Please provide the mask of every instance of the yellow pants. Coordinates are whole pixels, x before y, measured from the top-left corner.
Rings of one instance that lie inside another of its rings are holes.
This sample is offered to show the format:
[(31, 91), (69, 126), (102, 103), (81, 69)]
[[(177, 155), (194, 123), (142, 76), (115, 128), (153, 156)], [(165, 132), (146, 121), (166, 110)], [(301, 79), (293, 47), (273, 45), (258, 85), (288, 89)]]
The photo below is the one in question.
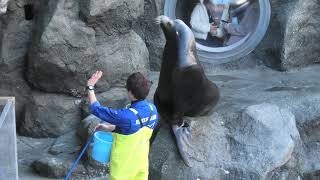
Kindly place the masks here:
[(149, 162), (148, 160), (150, 139), (152, 134), (152, 129), (143, 126), (140, 130), (133, 134), (129, 135), (124, 135), (113, 133), (113, 142), (111, 154), (110, 167), (110, 180), (148, 180), (148, 172)]

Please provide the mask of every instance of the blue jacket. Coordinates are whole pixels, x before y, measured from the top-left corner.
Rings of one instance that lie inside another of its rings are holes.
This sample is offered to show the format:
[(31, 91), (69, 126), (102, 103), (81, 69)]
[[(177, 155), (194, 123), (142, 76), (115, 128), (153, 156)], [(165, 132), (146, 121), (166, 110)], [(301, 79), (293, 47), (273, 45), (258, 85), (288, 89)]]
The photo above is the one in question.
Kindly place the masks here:
[[(98, 117), (102, 120), (116, 126), (116, 128), (114, 132), (121, 134), (126, 135), (132, 134), (136, 132), (141, 128), (140, 123), (137, 117), (129, 108), (133, 108), (134, 109), (138, 112), (141, 117), (144, 126), (148, 126), (149, 128), (154, 129), (156, 126), (158, 122), (158, 113), (155, 106), (153, 104), (149, 103), (145, 100), (141, 100), (133, 103), (131, 105), (127, 110), (126, 108), (120, 109), (114, 109), (106, 107), (101, 106), (99, 102), (97, 101), (91, 105), (92, 114), (93, 114)], [(151, 113), (151, 117), (149, 122), (147, 125), (147, 121), (150, 115), (150, 110), (152, 112)], [(149, 105), (151, 105), (151, 106), (153, 110), (152, 111)]]

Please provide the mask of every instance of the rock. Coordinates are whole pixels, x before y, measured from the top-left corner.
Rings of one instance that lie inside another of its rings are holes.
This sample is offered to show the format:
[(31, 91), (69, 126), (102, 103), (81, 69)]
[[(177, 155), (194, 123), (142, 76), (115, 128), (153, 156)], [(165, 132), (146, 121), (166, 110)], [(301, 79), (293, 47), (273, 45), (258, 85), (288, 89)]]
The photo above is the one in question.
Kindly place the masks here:
[(78, 127), (77, 134), (81, 139), (83, 142), (87, 140), (92, 133), (94, 132), (94, 128), (99, 124), (101, 120), (97, 117), (93, 115), (90, 115), (81, 121), (81, 125)]
[(299, 139), (299, 133), (296, 127), (294, 115), (289, 111), (285, 109), (280, 109), (278, 106), (270, 104), (261, 104), (259, 105), (249, 106), (242, 115), (241, 122), (234, 123), (234, 126), (228, 127), (236, 129), (230, 136), (230, 148), (232, 156), (245, 163), (249, 169), (253, 169), (264, 177), (272, 170), (285, 164), (291, 158), (295, 145), (294, 141)]
[[(61, 178), (65, 177), (71, 167), (73, 163), (73, 159), (77, 158), (75, 157), (71, 158), (69, 156), (65, 157), (45, 157), (34, 162), (33, 165), (34, 170), (41, 175), (45, 177), (57, 178)], [(73, 171), (71, 177), (78, 179), (84, 179), (88, 178), (85, 167), (80, 163), (79, 162)]]
[(290, 16), (289, 16), (284, 38), (283, 56), (282, 67), (287, 70), (299, 66), (304, 66), (320, 62), (320, 48), (318, 45), (320, 38), (319, 32), (320, 30), (320, 1), (307, 1), (299, 0), (296, 5), (294, 10)]
[[(113, 88), (108, 91), (102, 93), (96, 94), (97, 98), (101, 105), (106, 106), (113, 108), (123, 108), (128, 104), (130, 103), (128, 99), (128, 97), (127, 90), (123, 88)], [(89, 103), (87, 96), (86, 98), (84, 98), (81, 104), (82, 110), (82, 117), (86, 117), (91, 114), (91, 111)]]
[[(88, 27), (81, 21), (77, 19), (78, 3), (71, 0), (61, 0), (57, 1), (53, 0), (48, 0), (47, 2), (42, 1), (40, 7), (44, 10), (37, 15), (34, 36), (31, 49), (29, 53), (28, 70), (27, 74), (29, 82), (36, 88), (49, 92), (62, 92), (77, 96), (85, 92), (86, 81), (93, 71), (97, 69), (94, 65), (97, 60), (95, 38), (95, 33), (93, 29)], [(104, 90), (108, 87), (105, 80), (100, 81)]]
[(53, 155), (57, 155), (62, 153), (65, 154), (77, 154), (81, 149), (81, 143), (79, 139), (76, 134), (76, 130), (73, 130), (57, 138), (55, 142), (50, 148), (48, 152)]
[[(0, 16), (0, 96), (13, 96), (16, 98), (16, 102), (15, 107), (16, 111), (17, 127), (19, 127), (21, 122), (24, 117), (25, 106), (29, 101), (30, 88), (25, 80), (24, 75), (26, 60), (27, 50), (30, 43), (32, 28), (32, 21), (27, 21), (24, 16), (24, 9), (16, 6), (16, 1), (10, 1), (7, 13)], [(7, 1), (1, 1), (4, 2), (9, 2)]]
[(138, 17), (143, 14), (143, 8), (144, 0), (112, 0), (108, 1), (100, 0), (80, 0), (80, 12), (89, 26), (94, 28), (96, 32), (99, 37), (98, 39), (103, 38), (99, 36), (118, 34), (128, 33), (132, 29), (133, 25), (137, 20)]
[[(239, 116), (239, 119), (232, 121), (234, 125), (227, 126), (234, 131), (228, 133), (227, 129), (221, 125), (221, 121), (227, 117), (222, 117), (217, 114), (211, 116), (192, 118), (184, 118), (188, 121), (191, 121), (190, 126), (192, 130), (190, 146), (186, 147), (190, 158), (194, 161), (191, 162), (192, 168), (186, 167), (177, 156), (175, 151), (168, 152), (167, 158), (162, 167), (152, 167), (152, 169), (162, 175), (162, 179), (178, 178), (183, 174), (184, 179), (194, 179), (198, 177), (202, 179), (218, 178), (222, 176), (232, 179), (238, 174), (242, 174), (241, 178), (257, 177), (261, 178), (265, 177), (268, 172), (286, 163), (291, 157), (294, 147), (294, 139), (299, 138), (299, 134), (296, 128), (294, 116), (289, 111), (281, 109), (275, 105), (267, 104), (262, 104), (258, 105), (250, 106)], [(152, 149), (150, 158), (156, 156), (155, 152)], [(168, 147), (173, 147), (166, 142), (163, 146)], [(179, 167), (180, 171), (172, 171), (175, 167)], [(158, 149), (156, 153), (163, 151), (163, 149)], [(159, 143), (156, 137), (155, 145)], [(157, 158), (150, 161), (157, 161)], [(277, 147), (276, 149), (270, 147)]]
[(265, 65), (274, 69), (281, 70), (282, 68), (282, 51), (283, 47), (287, 21), (290, 14), (294, 8), (295, 3), (299, 0), (289, 0), (291, 1), (283, 0), (270, 0), (271, 8), (271, 15), (270, 24), (266, 34), (264, 38), (260, 44), (254, 52), (254, 54), (257, 54), (261, 59)]
[[(148, 51), (144, 43), (138, 35), (134, 31), (118, 36), (107, 36), (102, 41), (101, 37), (96, 47), (95, 31), (76, 18), (77, 9), (76, 2), (69, 0), (61, 0), (57, 2), (55, 10), (50, 6), (49, 10), (38, 16), (45, 16), (38, 20), (36, 25), (37, 29), (31, 50), (29, 54), (28, 79), (33, 86), (46, 92), (59, 92), (68, 93), (74, 96), (82, 96), (85, 92), (86, 81), (94, 70), (102, 70), (105, 74), (102, 79), (97, 83), (97, 92), (104, 92), (112, 86), (124, 86), (124, 82), (129, 74), (136, 71), (148, 72), (149, 67), (148, 58)], [(48, 18), (51, 19), (46, 23), (41, 23)], [(42, 4), (44, 10), (46, 6)], [(51, 16), (50, 11), (53, 11)]]
[(140, 17), (139, 20), (135, 26), (134, 29), (144, 40), (146, 44), (149, 51), (150, 67), (151, 70), (156, 71), (160, 71), (162, 54), (165, 44), (165, 39), (162, 30), (161, 30), (159, 25), (157, 24), (155, 19), (159, 16), (163, 14), (164, 1), (162, 0), (145, 0), (144, 7), (144, 12), (143, 16)]
[(48, 157), (49, 155), (47, 152), (50, 147), (54, 143), (55, 139), (51, 138), (46, 138), (38, 139), (20, 136), (17, 136), (18, 165), (19, 171), (19, 179), (24, 180), (28, 180), (32, 179), (39, 180), (45, 180), (45, 178), (41, 177), (33, 172), (31, 166), (34, 161), (42, 157)]
[[(207, 77), (218, 85), (221, 93), (221, 99), (212, 116), (191, 118), (187, 117), (183, 118), (190, 121), (191, 132), (191, 143), (195, 146), (188, 146), (188, 152), (192, 160), (192, 168), (187, 167), (182, 161), (168, 125), (162, 126), (151, 147), (150, 154), (150, 179), (253, 179), (301, 179), (303, 174), (319, 171), (319, 138), (319, 121), (320, 83), (318, 82), (320, 66), (312, 66), (306, 68), (284, 73), (259, 68), (250, 70), (221, 72)], [(156, 85), (157, 76), (150, 75), (151, 79)]]
[(278, 70), (289, 70), (297, 67), (304, 66), (316, 63), (320, 61), (319, 54), (314, 52), (319, 52), (319, 48), (315, 45), (320, 39), (320, 37), (317, 32), (319, 31), (320, 25), (319, 21), (320, 17), (319, 9), (320, 5), (317, 1), (313, 1), (293, 0), (289, 1), (283, 0), (271, 0), (272, 14), (269, 29), (263, 41), (254, 52), (260, 56), (265, 65)]
[(80, 104), (81, 100), (79, 99), (63, 95), (53, 94), (48, 94), (37, 92), (33, 92), (31, 96), (33, 101), (27, 106), (25, 118), (20, 128), (20, 133), (27, 136), (38, 137), (57, 137), (66, 133), (73, 129), (77, 128), (80, 123), (81, 117)]
[(32, 22), (23, 19), (17, 22), (15, 21), (9, 21), (7, 25), (3, 25), (1, 26), (5, 26), (1, 34), (2, 35), (1, 42), (1, 52), (0, 57), (1, 59), (0, 64), (0, 68), (1, 72), (8, 72), (13, 71), (18, 68), (24, 68), (26, 62), (25, 61), (27, 53), (28, 46), (30, 42), (32, 29)]
[(16, 69), (16, 70), (9, 73), (1, 72), (0, 73), (0, 96), (14, 96), (16, 101), (15, 105), (16, 119), (16, 127), (19, 128), (22, 121), (23, 121), (25, 113), (25, 107), (30, 103), (31, 99), (30, 95), (31, 93), (31, 89), (28, 85), (26, 81), (24, 80), (23, 71), (22, 69)]
[[(111, 85), (118, 87), (124, 87), (127, 79), (129, 75), (135, 72), (139, 71), (144, 74), (148, 74), (149, 70), (149, 54), (144, 42), (134, 31), (130, 31), (130, 32), (121, 36), (114, 37), (110, 37), (103, 43), (97, 45), (98, 61), (95, 63), (97, 67), (104, 72), (104, 76)], [(98, 86), (99, 89), (101, 86)]]

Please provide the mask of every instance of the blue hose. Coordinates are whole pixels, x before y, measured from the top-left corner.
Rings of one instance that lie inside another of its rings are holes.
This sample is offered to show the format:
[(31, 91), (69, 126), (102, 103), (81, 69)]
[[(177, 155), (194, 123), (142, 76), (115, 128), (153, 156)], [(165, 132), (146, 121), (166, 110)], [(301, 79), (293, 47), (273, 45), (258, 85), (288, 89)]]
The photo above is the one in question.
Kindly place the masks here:
[(73, 164), (71, 168), (65, 177), (64, 180), (68, 180), (68, 179), (72, 173), (72, 172), (77, 164), (78, 162), (81, 158), (86, 150), (89, 146), (92, 141), (94, 134), (96, 131), (94, 131), (92, 135), (90, 137), (85, 146), (82, 150), (80, 154), (79, 154), (77, 158)]

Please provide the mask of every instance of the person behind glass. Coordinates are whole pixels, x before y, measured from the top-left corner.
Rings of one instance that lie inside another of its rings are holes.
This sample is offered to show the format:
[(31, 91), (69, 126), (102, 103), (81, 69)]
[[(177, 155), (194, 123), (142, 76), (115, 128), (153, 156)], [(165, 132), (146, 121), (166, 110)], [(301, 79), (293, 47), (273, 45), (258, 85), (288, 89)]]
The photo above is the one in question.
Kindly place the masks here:
[[(224, 42), (223, 41), (223, 46), (227, 46), (239, 41), (254, 29), (257, 23), (257, 18), (256, 14), (257, 14), (250, 4), (246, 6), (247, 7), (243, 11), (240, 16), (241, 17), (239, 23), (238, 21), (239, 17), (235, 16), (236, 17), (230, 17), (229, 15), (229, 21), (223, 25), (223, 29), (226, 34), (226, 36), (222, 38)], [(210, 6), (206, 7), (208, 8), (209, 16), (211, 16), (214, 22), (214, 24), (219, 24), (224, 9), (225, 3), (230, 3), (233, 1), (231, 0), (210, 0)], [(232, 21), (236, 19), (237, 21), (235, 22)]]
[(215, 37), (217, 32), (217, 25), (215, 25), (214, 20), (211, 14), (208, 10), (213, 8), (214, 4), (212, 4), (210, 0), (199, 0), (199, 1), (194, 8), (191, 14), (190, 22), (191, 28), (193, 32), (197, 42), (201, 43), (200, 44), (212, 47), (219, 47), (223, 45), (223, 41), (222, 40)]
[[(192, 13), (190, 23), (197, 42), (207, 46), (214, 47), (228, 46), (237, 42), (254, 30), (257, 24), (257, 16), (258, 12), (249, 4), (240, 16), (240, 22), (238, 15), (234, 17), (229, 17), (229, 21), (223, 24), (223, 30), (226, 34), (222, 37), (216, 37), (219, 33), (217, 32), (218, 24), (220, 24), (221, 17), (224, 9), (225, 3), (232, 3), (232, 0), (201, 0), (195, 7)], [(238, 21), (233, 22), (234, 18)]]
[(131, 104), (128, 108), (118, 109), (112, 109), (108, 107), (101, 106), (95, 95), (94, 86), (102, 76), (102, 72), (97, 70), (87, 82), (88, 95), (92, 112), (96, 116), (105, 122), (96, 126), (97, 130), (113, 131), (112, 135), (113, 137), (113, 142), (110, 159), (110, 180), (129, 180), (133, 179), (138, 180), (148, 180), (148, 166), (149, 158), (148, 160), (150, 141), (151, 135), (158, 122), (158, 113), (155, 106), (145, 100), (149, 92), (150, 86), (150, 81), (143, 75), (139, 72), (131, 74), (127, 79), (126, 86)]

